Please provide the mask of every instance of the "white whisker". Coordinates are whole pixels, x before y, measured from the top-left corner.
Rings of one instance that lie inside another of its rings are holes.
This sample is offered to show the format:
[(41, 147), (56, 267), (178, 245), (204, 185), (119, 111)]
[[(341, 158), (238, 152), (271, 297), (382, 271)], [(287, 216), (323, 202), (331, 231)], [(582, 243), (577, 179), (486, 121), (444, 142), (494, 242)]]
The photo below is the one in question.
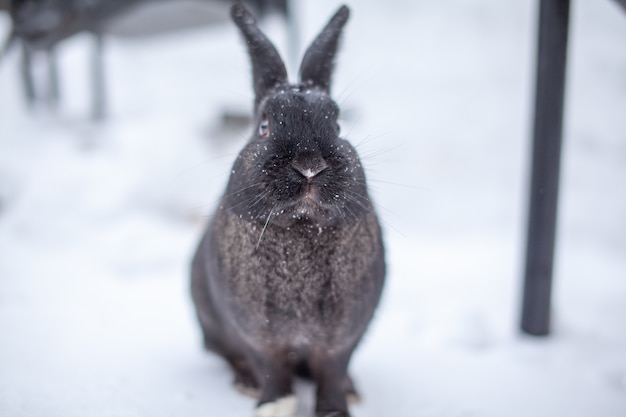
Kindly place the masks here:
[(269, 213), (266, 221), (259, 237), (255, 250), (258, 250), (260, 244), (263, 236), (268, 225), (273, 211), (273, 207), (272, 209)]

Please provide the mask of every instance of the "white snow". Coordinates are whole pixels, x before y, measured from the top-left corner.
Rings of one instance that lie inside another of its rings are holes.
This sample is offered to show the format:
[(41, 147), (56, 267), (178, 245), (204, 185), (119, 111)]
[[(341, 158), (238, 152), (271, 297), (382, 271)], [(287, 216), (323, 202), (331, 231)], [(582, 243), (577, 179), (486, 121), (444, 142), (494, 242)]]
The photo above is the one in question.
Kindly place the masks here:
[[(531, 122), (537, 9), (535, 1), (467, 0), (432, 1), (362, 0), (351, 2), (353, 12), (339, 57), (334, 92), (344, 111), (343, 132), (359, 147), (386, 230), (389, 272), (383, 303), (350, 368), (365, 401), (351, 408), (353, 416), (622, 417), (626, 415), (626, 63), (626, 15), (610, 0), (573, 1), (560, 217), (554, 299), (554, 335), (539, 340), (520, 335), (518, 328)], [(251, 416), (255, 401), (236, 392), (229, 369), (220, 359), (202, 350), (188, 291), (188, 264), (205, 222), (215, 206), (249, 129), (218, 130), (223, 108), (250, 109), (252, 100), (248, 60), (233, 24), (142, 39), (112, 38), (107, 49), (110, 119), (99, 126), (89, 122), (88, 60), (91, 42), (85, 35), (71, 39), (61, 49), (63, 107), (54, 116), (39, 108), (33, 115), (26, 112), (19, 84), (17, 53), (11, 54), (0, 66), (0, 417), (79, 417)], [(309, 42), (339, 4), (333, 0), (299, 2), (302, 41)], [(313, 387), (299, 382), (297, 416), (312, 416)], [(284, 51), (284, 36), (277, 19), (265, 25)], [(8, 32), (8, 19), (0, 14), (0, 37)]]

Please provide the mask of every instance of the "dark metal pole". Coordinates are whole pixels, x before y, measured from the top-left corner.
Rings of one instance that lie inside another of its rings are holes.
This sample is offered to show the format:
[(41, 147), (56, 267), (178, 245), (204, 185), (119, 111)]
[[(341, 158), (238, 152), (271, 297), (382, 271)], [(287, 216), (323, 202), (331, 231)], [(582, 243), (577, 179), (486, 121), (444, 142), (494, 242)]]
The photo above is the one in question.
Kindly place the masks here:
[(547, 335), (550, 330), (550, 315), (558, 197), (565, 82), (570, 0), (540, 0), (539, 34), (534, 123), (534, 134), (532, 158), (532, 166), (525, 274), (521, 327), (524, 332), (533, 335)]

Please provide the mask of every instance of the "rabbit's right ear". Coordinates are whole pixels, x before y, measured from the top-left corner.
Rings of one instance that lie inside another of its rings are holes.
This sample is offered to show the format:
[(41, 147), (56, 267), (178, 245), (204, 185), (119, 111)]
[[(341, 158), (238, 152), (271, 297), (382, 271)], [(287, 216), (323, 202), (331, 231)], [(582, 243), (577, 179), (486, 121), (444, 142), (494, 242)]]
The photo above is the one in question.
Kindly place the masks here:
[(231, 15), (234, 22), (238, 27), (246, 40), (247, 46), (253, 69), (253, 82), (255, 93), (255, 110), (267, 92), (267, 91), (279, 85), (288, 83), (287, 72), (284, 63), (273, 44), (269, 40), (260, 30), (256, 24), (256, 20), (247, 7), (240, 3), (235, 3), (231, 9)]

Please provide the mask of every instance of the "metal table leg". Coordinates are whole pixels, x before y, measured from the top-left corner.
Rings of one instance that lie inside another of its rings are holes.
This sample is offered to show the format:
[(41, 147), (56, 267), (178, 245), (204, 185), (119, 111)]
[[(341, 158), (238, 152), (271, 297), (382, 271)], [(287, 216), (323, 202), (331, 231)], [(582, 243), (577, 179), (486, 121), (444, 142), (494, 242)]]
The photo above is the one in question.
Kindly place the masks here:
[(550, 313), (559, 185), (563, 112), (570, 0), (541, 0), (540, 9), (537, 70), (531, 179), (524, 290), (522, 308), (521, 329), (531, 335), (547, 335), (550, 330)]

